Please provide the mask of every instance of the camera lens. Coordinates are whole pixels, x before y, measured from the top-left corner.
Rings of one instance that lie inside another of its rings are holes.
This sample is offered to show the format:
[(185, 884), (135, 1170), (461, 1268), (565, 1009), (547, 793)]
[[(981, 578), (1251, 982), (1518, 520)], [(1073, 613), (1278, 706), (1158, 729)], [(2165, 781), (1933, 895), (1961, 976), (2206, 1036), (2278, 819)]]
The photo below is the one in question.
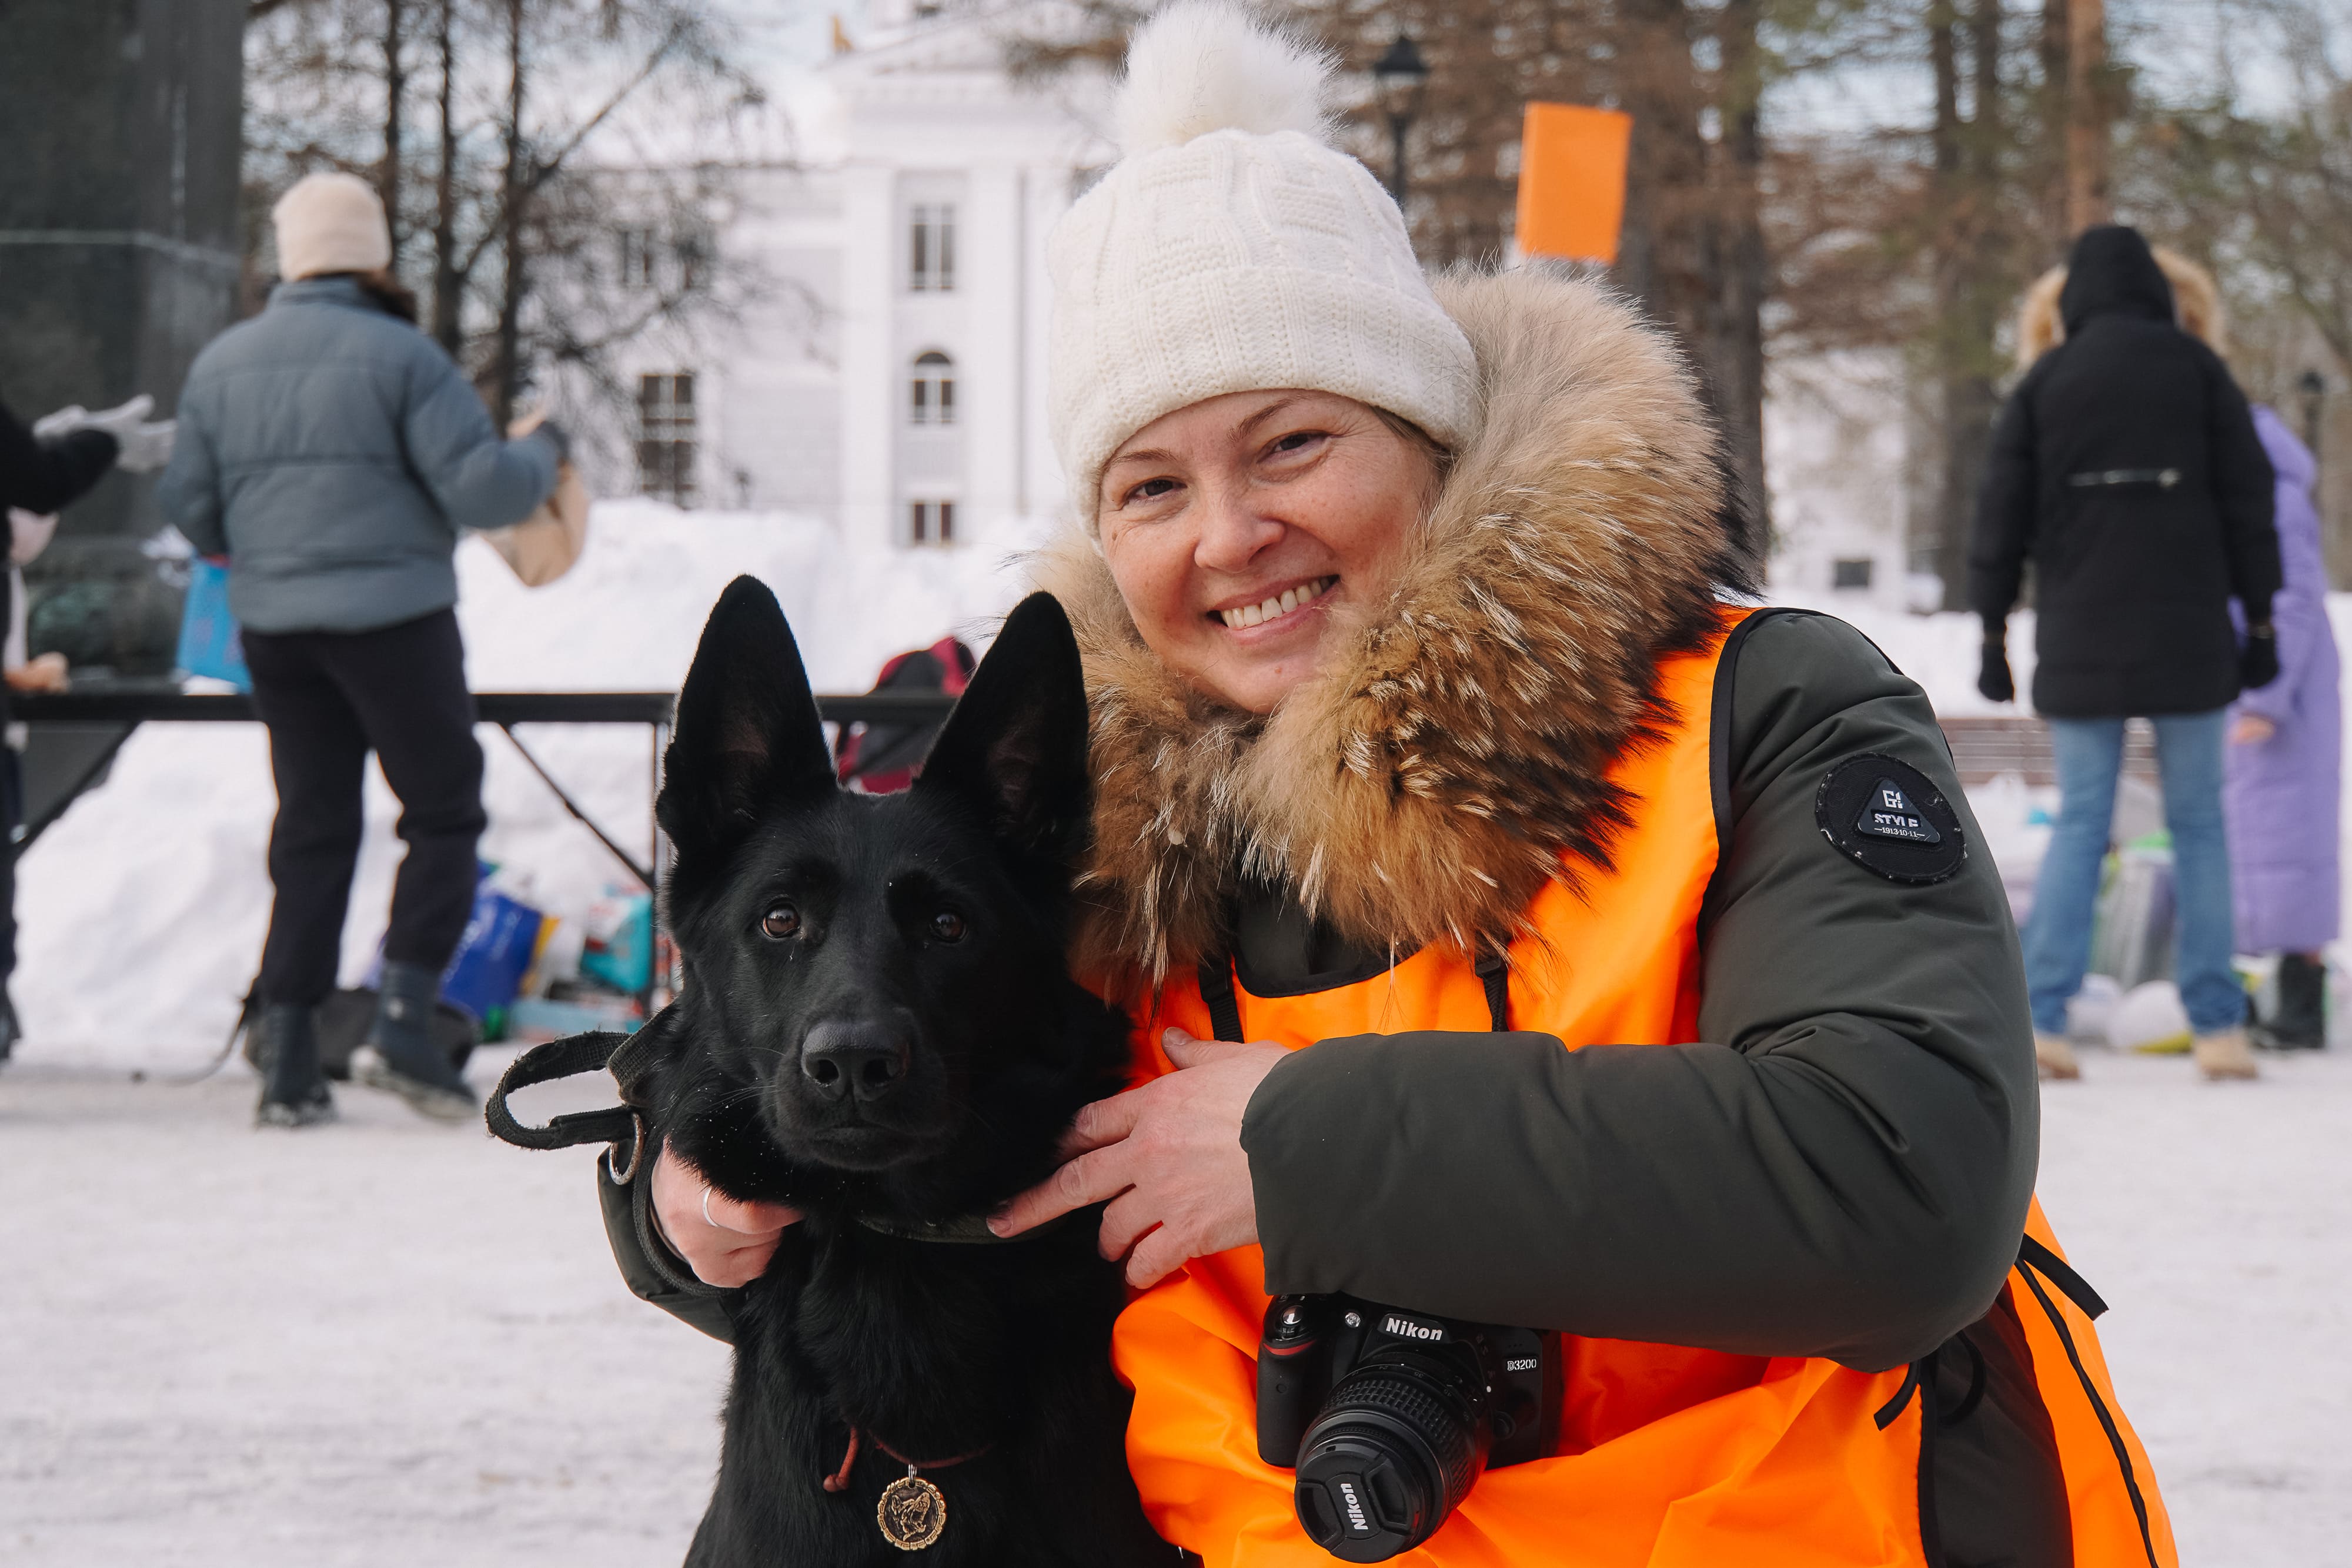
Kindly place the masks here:
[(1466, 1380), (1462, 1370), (1402, 1354), (1364, 1363), (1339, 1383), (1302, 1439), (1296, 1469), (1296, 1501), (1300, 1522), (1311, 1539), (1342, 1562), (1378, 1563), (1419, 1545), (1435, 1531), (1483, 1473), (1493, 1437), (1484, 1412), (1484, 1384)]

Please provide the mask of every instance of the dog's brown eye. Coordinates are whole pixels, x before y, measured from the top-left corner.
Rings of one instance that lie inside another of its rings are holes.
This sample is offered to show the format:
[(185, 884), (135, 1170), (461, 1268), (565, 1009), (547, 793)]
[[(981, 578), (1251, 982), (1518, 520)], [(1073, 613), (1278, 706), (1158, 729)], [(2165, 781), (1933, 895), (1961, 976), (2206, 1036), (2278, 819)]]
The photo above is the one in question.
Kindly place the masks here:
[(761, 919), (761, 927), (766, 937), (780, 941), (788, 939), (797, 935), (801, 925), (800, 914), (794, 906), (787, 903), (780, 903), (768, 910)]
[(951, 911), (941, 911), (933, 916), (932, 928), (936, 939), (945, 943), (952, 943), (960, 940), (966, 932), (966, 922), (961, 915)]

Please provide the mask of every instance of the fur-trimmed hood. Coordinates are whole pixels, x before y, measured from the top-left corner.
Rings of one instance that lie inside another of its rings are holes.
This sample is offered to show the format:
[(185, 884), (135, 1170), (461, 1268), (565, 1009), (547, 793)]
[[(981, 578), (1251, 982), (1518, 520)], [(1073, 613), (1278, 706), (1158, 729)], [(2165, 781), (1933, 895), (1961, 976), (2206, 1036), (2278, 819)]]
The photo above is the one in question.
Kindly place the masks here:
[[(2212, 273), (2170, 246), (2152, 246), (2151, 253), (2170, 288), (2177, 324), (2226, 358), (2231, 351), (2226, 311)], [(2027, 290), (2019, 309), (2016, 360), (2019, 370), (2027, 369), (2066, 338), (2066, 330), (2061, 310), (2061, 298), (2070, 273), (2063, 264), (2046, 270)]]
[(1283, 885), (1348, 940), (1405, 953), (1434, 942), (1470, 949), (1517, 935), (1529, 900), (1548, 882), (1604, 861), (1632, 804), (1607, 779), (1612, 762), (1656, 724), (1656, 660), (1697, 644), (1716, 624), (1718, 588), (1747, 582), (1734, 549), (1719, 436), (1673, 342), (1601, 284), (1543, 270), (1496, 274), (1457, 272), (1439, 281), (1437, 298), (1474, 345), (1479, 371), (1477, 427), (1457, 455), (1389, 601), (1349, 629), (1349, 652), (1263, 717), (1223, 707), (1186, 685), (1145, 648), (1098, 553), (1076, 528), (1046, 550), (1036, 575), (1070, 612), (1087, 663), (1096, 780), (1095, 843), (1084, 884), (1095, 910), (1077, 957), (1096, 973), (1159, 981), (1223, 942), (1233, 898), (1248, 879)]

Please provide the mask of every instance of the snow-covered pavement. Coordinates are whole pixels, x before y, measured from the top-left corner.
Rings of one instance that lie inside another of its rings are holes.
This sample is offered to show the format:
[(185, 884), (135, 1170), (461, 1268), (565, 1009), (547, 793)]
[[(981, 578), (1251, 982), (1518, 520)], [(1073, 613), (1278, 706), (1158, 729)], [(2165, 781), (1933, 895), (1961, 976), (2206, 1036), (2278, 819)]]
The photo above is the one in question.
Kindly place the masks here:
[(0, 1218), (0, 1559), (14, 1568), (331, 1568), (425, 1563), (436, 1568), (637, 1568), (680, 1561), (714, 1471), (726, 1349), (635, 1301), (621, 1286), (601, 1234), (589, 1150), (530, 1155), (469, 1130), (426, 1124), (383, 1096), (341, 1090), (342, 1124), (313, 1133), (260, 1134), (248, 1127), (255, 1082), (242, 1069), (194, 1087), (37, 1066), (0, 1072), (0, 1135), (11, 1194)]
[[(262, 1135), (247, 1129), (253, 1082), (240, 1069), (193, 1087), (37, 1061), (0, 1073), (0, 1134), (10, 1192), (0, 1220), (0, 1557), (14, 1568), (297, 1568), (426, 1563), (436, 1568), (638, 1568), (682, 1557), (714, 1464), (725, 1351), (625, 1295), (604, 1251), (586, 1150), (534, 1155), (421, 1121), (377, 1097), (345, 1091), (343, 1124), (311, 1134)], [(2195, 1082), (2186, 1062), (2091, 1055), (2084, 1082), (2047, 1092), (2042, 1198), (2076, 1262), (2115, 1305), (2103, 1332), (2116, 1379), (2162, 1479), (2189, 1565), (2352, 1563), (2352, 1455), (2340, 1441), (2342, 1405), (2352, 1390), (2352, 1055), (2315, 1059), (2267, 1060), (2262, 1083), (2216, 1088)]]

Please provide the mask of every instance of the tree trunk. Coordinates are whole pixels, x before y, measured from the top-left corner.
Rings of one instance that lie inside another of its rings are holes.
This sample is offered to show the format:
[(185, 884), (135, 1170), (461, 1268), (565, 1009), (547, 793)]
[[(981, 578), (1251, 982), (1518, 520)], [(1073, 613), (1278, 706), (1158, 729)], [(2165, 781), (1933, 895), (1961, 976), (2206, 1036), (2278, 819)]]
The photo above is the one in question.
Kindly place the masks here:
[(1769, 282), (1760, 213), (1763, 143), (1760, 122), (1761, 68), (1759, 31), (1761, 0), (1727, 0), (1720, 15), (1721, 73), (1717, 102), (1721, 126), (1712, 221), (1720, 237), (1714, 248), (1714, 300), (1708, 346), (1711, 381), (1734, 476), (1744, 494), (1745, 551), (1760, 572), (1770, 551), (1770, 515), (1764, 448), (1765, 359), (1763, 308)]
[[(1757, 106), (1756, 0), (1730, 0), (1722, 21), (1722, 68), (1711, 99), (1694, 57), (1693, 16), (1685, 0), (1629, 0), (1619, 11), (1615, 47), (1622, 105), (1633, 118), (1625, 215), (1615, 277), (1657, 321), (1675, 332), (1697, 371), (1706, 403), (1723, 427), (1745, 535), (1735, 543), (1759, 567), (1767, 551), (1761, 415), (1763, 369), (1761, 308), (1766, 284), (1759, 195), (1761, 138)], [(1711, 158), (1701, 113), (1711, 107), (1719, 117), (1721, 144)]]
[(2001, 0), (1976, 0), (1970, 25), (1973, 46), (1973, 115), (1965, 163), (1968, 190), (1963, 210), (1969, 225), (1958, 250), (1968, 259), (1960, 294), (1959, 348), (1947, 400), (1949, 508), (1938, 570), (1945, 587), (1944, 608), (1965, 611), (1968, 548), (1999, 407), (1995, 339), (2011, 294), (2012, 271), (2000, 208), (2007, 131), (2001, 75), (2003, 13)]
[(1966, 226), (1961, 214), (1965, 183), (1957, 16), (1950, 0), (1933, 0), (1927, 14), (1928, 50), (1934, 86), (1934, 108), (1931, 132), (1934, 202), (1932, 210), (1934, 319), (1932, 342), (1939, 453), (1933, 510), (1914, 528), (1910, 551), (1913, 569), (1930, 570), (1941, 580), (1943, 607), (1949, 608), (1965, 591), (1964, 558), (1969, 499), (1972, 494), (1966, 442), (1961, 427), (1967, 348), (1964, 304), (1968, 257)]
[(1913, 541), (1914, 567), (1932, 570), (1942, 583), (1942, 606), (1948, 610), (1966, 609), (1967, 553), (1997, 405), (1995, 338), (2011, 287), (2000, 218), (2006, 132), (2001, 84), (2001, 0), (1977, 0), (1969, 20), (1971, 120), (1960, 118), (1961, 59), (1958, 45), (1958, 16), (1944, 4), (1930, 14), (1930, 57), (1936, 78), (1935, 169), (1937, 190), (1935, 361), (1942, 453), (1932, 528)]
[(2104, 0), (2068, 0), (2067, 151), (2069, 235), (2110, 221), (2109, 185), (2112, 106), (2107, 89)]
[(458, 137), (456, 118), (455, 0), (440, 0), (436, 37), (440, 73), (438, 105), (440, 147), (436, 185), (435, 261), (431, 334), (454, 359), (462, 348), (461, 279), (458, 273), (457, 225)]
[(510, 71), (504, 136), (505, 158), (499, 209), (502, 271), (500, 302), (497, 329), (493, 415), (502, 432), (512, 420), (522, 381), (520, 319), (527, 285), (523, 235), (525, 159), (523, 120), (526, 78), (524, 31), (526, 0), (507, 0), (508, 33)]
[(2042, 79), (2038, 121), (2041, 133), (2037, 152), (2041, 214), (2045, 250), (2053, 256), (2063, 256), (2072, 238), (2064, 129), (2069, 123), (2070, 26), (2069, 0), (2043, 0), (2039, 47)]
[(407, 79), (404, 56), (405, 41), (404, 32), (407, 0), (385, 0), (385, 23), (382, 40), (385, 87), (385, 116), (383, 125), (383, 148), (378, 173), (379, 193), (383, 204), (391, 235), (394, 271), (397, 269), (406, 233), (402, 212), (403, 159), (402, 131), (404, 119)]
[(1624, 218), (1617, 269), (1618, 280), (1664, 324), (1681, 334), (1686, 345), (1696, 345), (1703, 332), (1707, 297), (1698, 219), (1705, 205), (1706, 149), (1699, 124), (1701, 99), (1692, 57), (1689, 14), (1685, 0), (1629, 0), (1620, 8), (1616, 56), (1621, 70), (1622, 104), (1633, 119)]

